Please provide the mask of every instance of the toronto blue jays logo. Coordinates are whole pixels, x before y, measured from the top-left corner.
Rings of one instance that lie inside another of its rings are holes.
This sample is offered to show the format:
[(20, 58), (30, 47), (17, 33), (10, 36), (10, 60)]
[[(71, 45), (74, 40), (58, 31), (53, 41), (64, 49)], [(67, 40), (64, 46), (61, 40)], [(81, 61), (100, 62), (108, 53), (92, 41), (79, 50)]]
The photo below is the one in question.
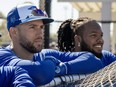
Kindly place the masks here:
[(25, 18), (30, 18), (32, 16), (42, 16), (47, 17), (47, 13), (46, 15), (41, 9), (37, 9), (36, 6), (31, 6), (31, 7), (27, 9), (30, 10), (31, 10), (31, 14)]

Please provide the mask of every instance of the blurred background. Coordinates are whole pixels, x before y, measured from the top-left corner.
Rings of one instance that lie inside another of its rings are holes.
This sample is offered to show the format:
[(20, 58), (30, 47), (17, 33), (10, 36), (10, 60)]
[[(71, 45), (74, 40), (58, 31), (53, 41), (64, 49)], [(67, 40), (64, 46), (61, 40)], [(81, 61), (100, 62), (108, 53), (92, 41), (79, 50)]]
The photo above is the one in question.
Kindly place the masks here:
[(70, 18), (77, 19), (77, 18), (85, 16), (90, 17), (97, 20), (98, 22), (101, 26), (104, 33), (104, 37), (103, 37), (105, 42), (104, 45), (103, 49), (110, 51), (114, 53), (116, 53), (116, 0), (2, 0), (0, 4), (0, 45), (3, 46), (8, 46), (6, 45), (10, 44), (10, 40), (7, 29), (6, 28), (6, 18), (7, 14), (11, 8), (17, 5), (17, 4), (29, 2), (34, 4), (38, 7), (39, 7), (47, 12), (48, 16), (49, 16), (55, 20), (54, 22), (49, 25), (46, 26), (47, 29), (45, 29), (45, 48), (49, 48), (52, 46), (56, 46), (58, 45), (54, 43), (57, 43), (57, 31), (61, 23), (65, 20)]

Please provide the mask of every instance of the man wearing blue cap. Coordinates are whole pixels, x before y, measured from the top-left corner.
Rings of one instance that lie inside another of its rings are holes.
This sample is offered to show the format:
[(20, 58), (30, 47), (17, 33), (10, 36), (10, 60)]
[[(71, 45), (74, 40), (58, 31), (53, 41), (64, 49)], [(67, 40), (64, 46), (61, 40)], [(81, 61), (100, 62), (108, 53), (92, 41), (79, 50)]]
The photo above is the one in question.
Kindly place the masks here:
[(31, 4), (21, 4), (23, 5), (19, 5), (11, 10), (8, 14), (7, 17), (7, 27), (12, 41), (10, 45), (8, 47), (1, 49), (0, 50), (0, 64), (1, 66), (4, 65), (19, 66), (23, 68), (28, 71), (29, 74), (32, 78), (35, 85), (42, 85), (46, 84), (51, 81), (54, 77), (55, 76), (67, 75), (74, 74), (84, 74), (92, 73), (102, 68), (103, 68), (103, 66), (101, 62), (92, 54), (88, 52), (61, 52), (56, 50), (48, 49), (43, 49), (42, 51), (44, 39), (44, 26), (49, 23), (53, 22), (53, 19), (47, 17), (47, 14), (35, 6)]

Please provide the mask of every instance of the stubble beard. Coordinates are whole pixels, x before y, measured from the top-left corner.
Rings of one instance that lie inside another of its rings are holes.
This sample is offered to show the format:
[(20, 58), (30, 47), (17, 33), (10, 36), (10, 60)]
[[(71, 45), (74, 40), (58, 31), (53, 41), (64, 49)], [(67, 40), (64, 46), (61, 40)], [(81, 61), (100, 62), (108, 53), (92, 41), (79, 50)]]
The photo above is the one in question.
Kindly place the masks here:
[(33, 45), (35, 44), (31, 42), (26, 40), (20, 40), (20, 45), (25, 49), (31, 53), (37, 53), (41, 51), (43, 47), (43, 45), (40, 45), (38, 49)]
[(101, 58), (102, 56), (102, 52), (100, 53), (98, 53), (91, 49), (89, 47), (85, 42), (85, 41), (82, 40), (81, 45), (81, 51), (87, 51), (93, 53), (96, 57)]

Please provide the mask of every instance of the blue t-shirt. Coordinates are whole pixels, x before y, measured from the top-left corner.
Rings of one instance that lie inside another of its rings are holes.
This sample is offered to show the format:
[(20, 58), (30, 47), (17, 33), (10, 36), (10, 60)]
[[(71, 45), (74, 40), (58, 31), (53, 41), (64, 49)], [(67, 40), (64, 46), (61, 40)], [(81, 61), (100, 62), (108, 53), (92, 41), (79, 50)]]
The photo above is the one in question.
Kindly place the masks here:
[(0, 69), (0, 87), (35, 87), (35, 86), (32, 81), (32, 80), (28, 74), (26, 70), (22, 69), (23, 68), (8, 66), (1, 66)]
[[(63, 75), (68, 74), (66, 75), (73, 74), (85, 74), (92, 73), (100, 69), (109, 64), (115, 60), (116, 60), (116, 56), (107, 51), (103, 51), (103, 56), (102, 58), (98, 58), (93, 55), (92, 53), (88, 52), (62, 52), (50, 49), (44, 49), (40, 52), (39, 53), (35, 53), (33, 57), (33, 61), (28, 60), (24, 60), (18, 57), (15, 54), (11, 49), (7, 47), (8, 48), (4, 48), (0, 49), (0, 66), (6, 65), (15, 66), (19, 66), (23, 68), (28, 71), (29, 74), (32, 78), (35, 85), (43, 85), (49, 83), (54, 77), (55, 76)], [(61, 61), (66, 67), (66, 73), (62, 71), (62, 73), (57, 75), (56, 73), (55, 75), (56, 64), (54, 64), (54, 61), (47, 59), (46, 61), (46, 57), (48, 56), (52, 56)]]

